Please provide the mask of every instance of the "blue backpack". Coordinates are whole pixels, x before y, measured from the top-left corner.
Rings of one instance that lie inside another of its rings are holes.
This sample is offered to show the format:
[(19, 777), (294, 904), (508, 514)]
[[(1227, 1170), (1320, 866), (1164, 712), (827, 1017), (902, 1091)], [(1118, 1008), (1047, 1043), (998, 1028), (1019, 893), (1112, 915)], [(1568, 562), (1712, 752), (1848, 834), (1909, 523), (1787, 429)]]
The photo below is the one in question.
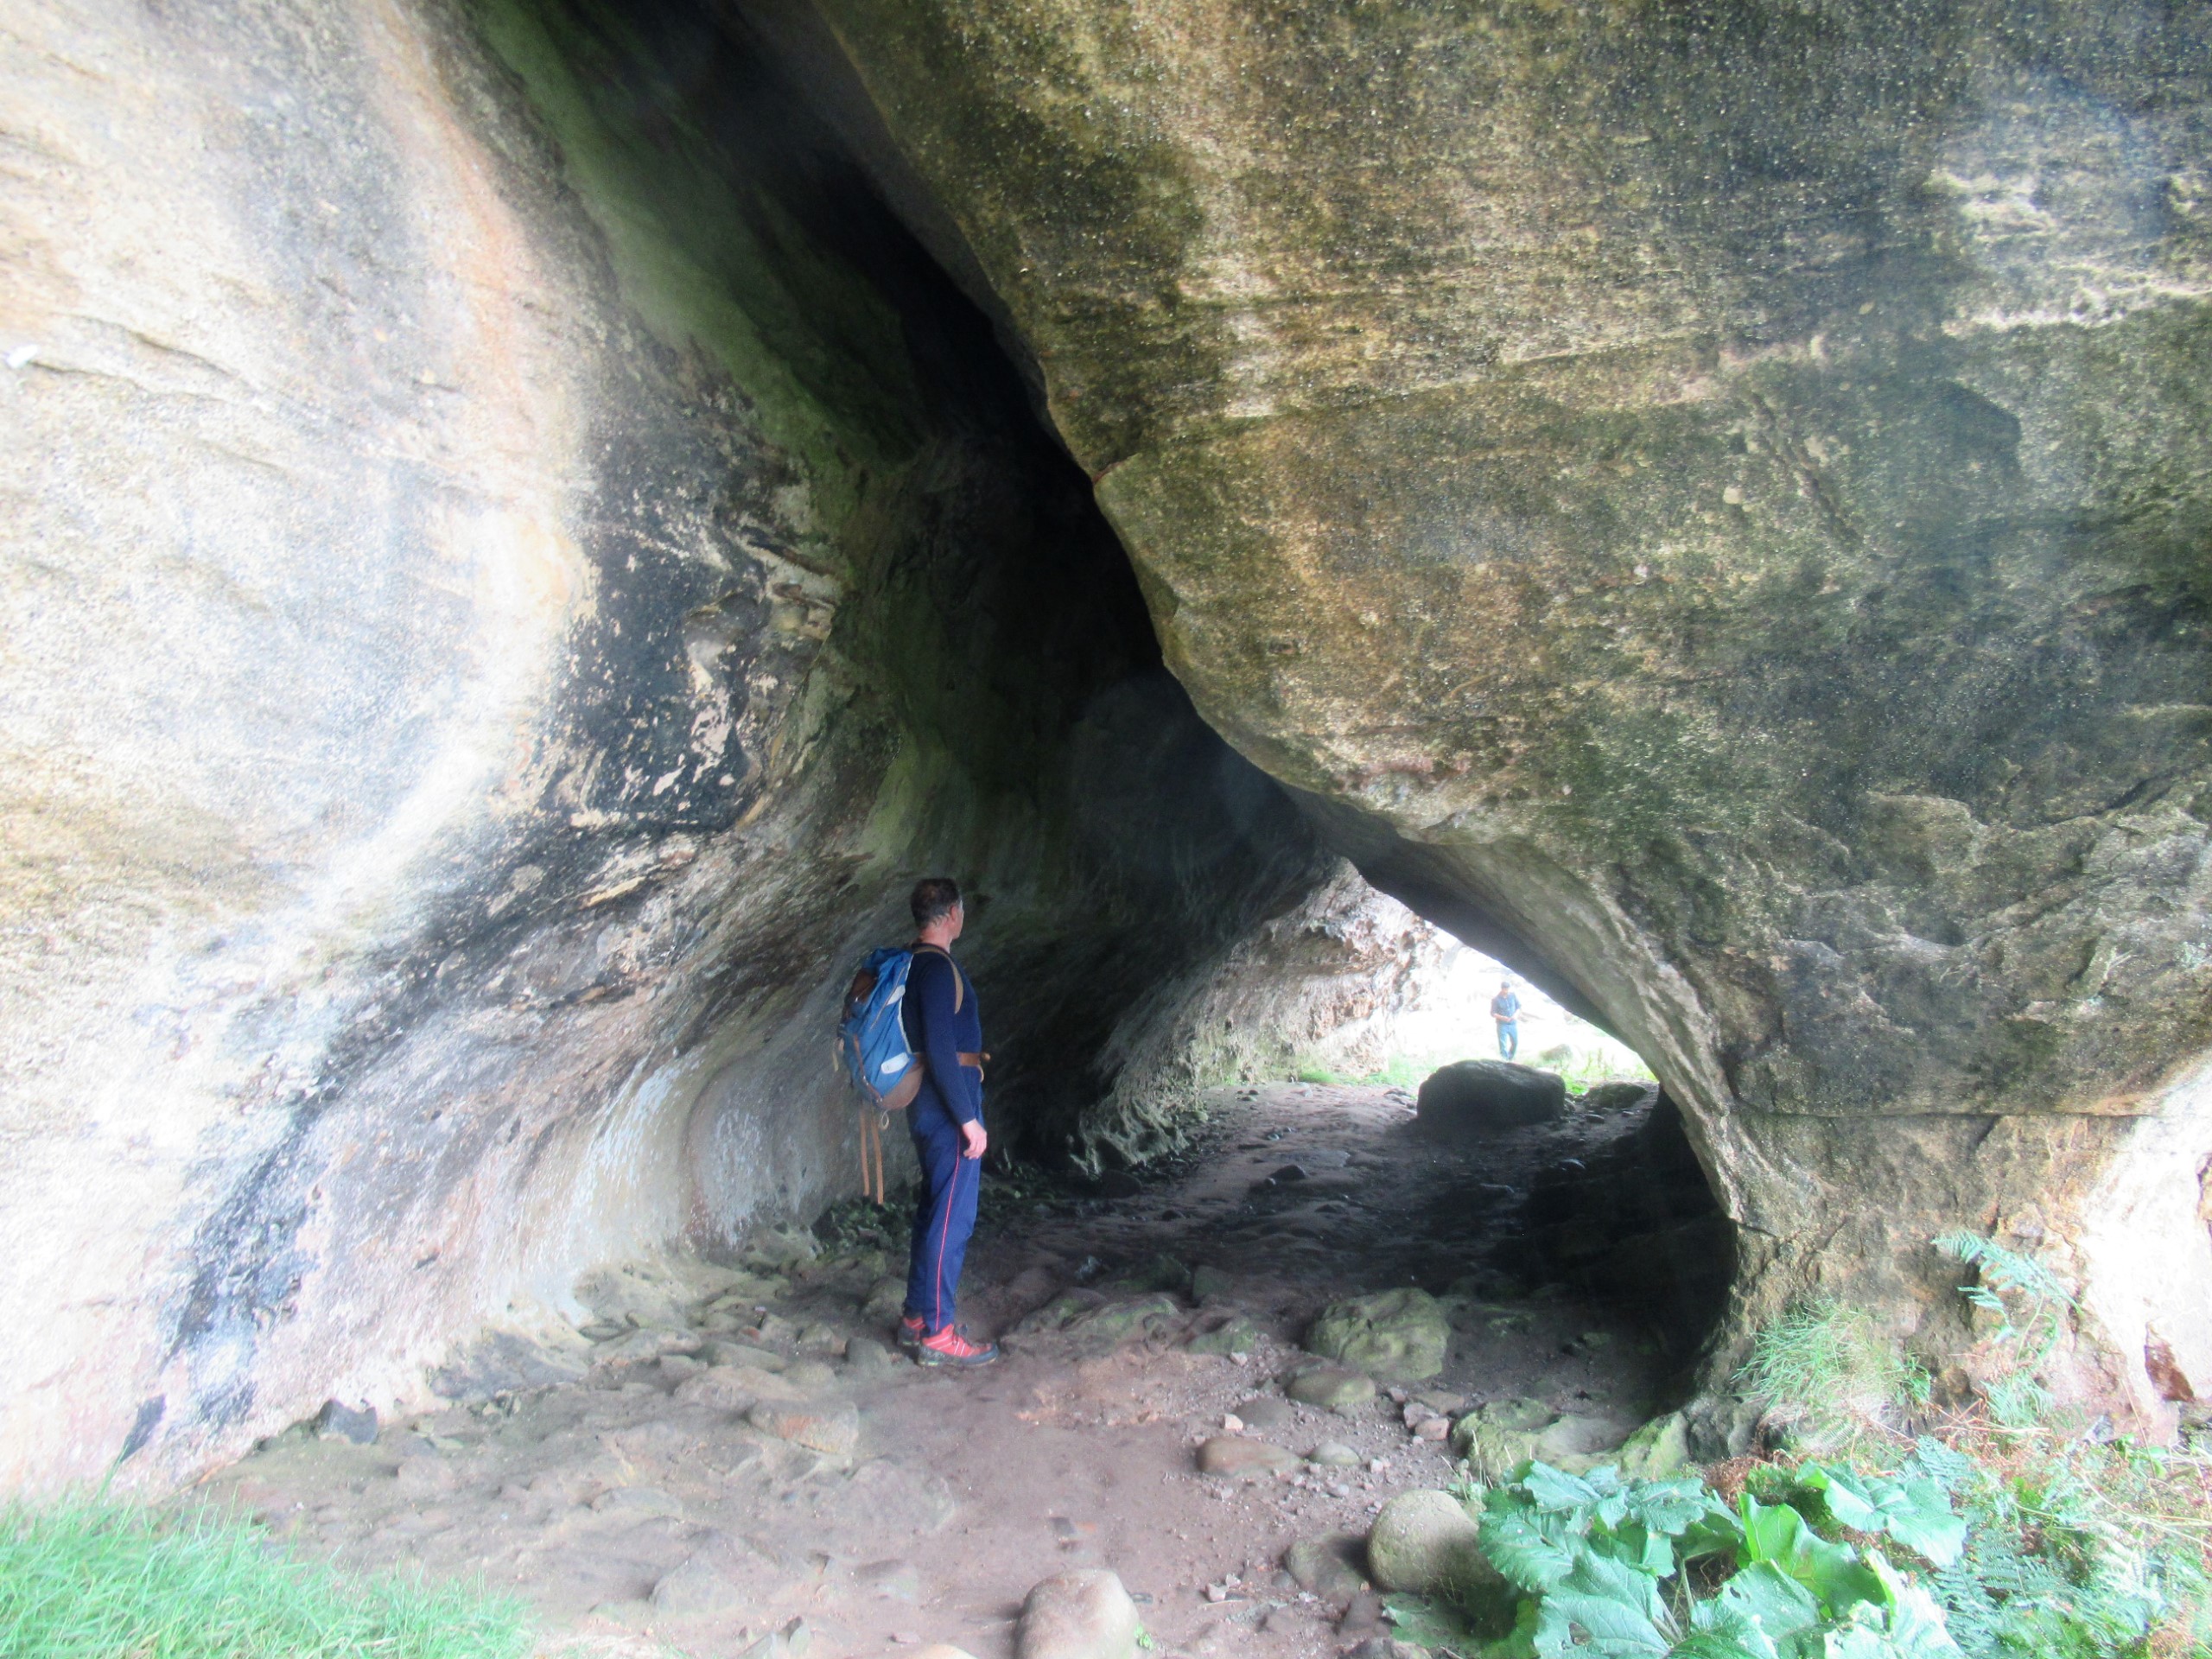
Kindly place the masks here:
[[(933, 946), (884, 947), (871, 952), (847, 989), (839, 1029), (838, 1049), (848, 1073), (865, 1102), (886, 1112), (906, 1109), (918, 1093), (925, 1073), (922, 1063), (908, 1045), (902, 1020), (903, 1002), (915, 950), (938, 949)], [(956, 1007), (962, 993), (956, 974)]]
[[(861, 1160), (864, 1193), (878, 1204), (887, 1201), (881, 1137), (891, 1111), (906, 1109), (918, 1092), (925, 1068), (907, 1043), (901, 1014), (914, 951), (935, 946), (881, 948), (871, 952), (847, 990), (839, 1028), (838, 1050), (842, 1059), (866, 1107), (862, 1121)], [(956, 1007), (962, 992), (955, 974)]]

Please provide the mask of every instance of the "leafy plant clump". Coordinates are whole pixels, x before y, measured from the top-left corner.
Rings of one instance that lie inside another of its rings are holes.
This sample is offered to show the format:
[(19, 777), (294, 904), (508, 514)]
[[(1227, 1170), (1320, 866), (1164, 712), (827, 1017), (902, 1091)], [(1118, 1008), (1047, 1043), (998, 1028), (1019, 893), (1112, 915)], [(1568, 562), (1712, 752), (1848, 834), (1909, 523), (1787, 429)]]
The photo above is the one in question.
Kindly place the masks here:
[(0, 1510), (0, 1652), (11, 1659), (128, 1655), (133, 1659), (518, 1659), (530, 1641), (519, 1605), (458, 1589), (435, 1589), (396, 1578), (354, 1579), (291, 1557), (252, 1523), (202, 1510), (174, 1516), (105, 1499), (73, 1499), (36, 1507), (18, 1503)]
[(1840, 1467), (1804, 1464), (1766, 1501), (1746, 1490), (1732, 1506), (1698, 1478), (1625, 1481), (1610, 1466), (1578, 1477), (1533, 1462), (1514, 1480), (1484, 1494), (1481, 1549), (1521, 1598), (1511, 1634), (1483, 1648), (1486, 1659), (1547, 1659), (1581, 1653), (1621, 1659), (1956, 1659), (1942, 1611), (1926, 1587), (1891, 1566), (1882, 1549), (1823, 1532), (1887, 1538), (1929, 1561), (1956, 1561), (1967, 1531), (1932, 1478), (1869, 1477)]

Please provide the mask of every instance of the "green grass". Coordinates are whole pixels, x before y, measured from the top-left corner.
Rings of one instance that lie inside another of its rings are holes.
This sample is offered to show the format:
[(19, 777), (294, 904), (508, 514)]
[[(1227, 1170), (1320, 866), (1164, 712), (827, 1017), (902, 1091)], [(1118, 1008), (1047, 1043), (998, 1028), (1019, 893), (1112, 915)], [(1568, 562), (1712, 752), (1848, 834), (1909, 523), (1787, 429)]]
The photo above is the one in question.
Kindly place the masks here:
[(530, 1642), (520, 1604), (461, 1589), (436, 1588), (396, 1577), (354, 1578), (293, 1556), (251, 1522), (203, 1509), (172, 1513), (107, 1499), (74, 1498), (35, 1506), (16, 1502), (0, 1510), (0, 1659), (518, 1659)]
[(1871, 1434), (1878, 1439), (1894, 1434), (1904, 1414), (1927, 1396), (1927, 1373), (1891, 1345), (1868, 1314), (1827, 1300), (1815, 1300), (1796, 1306), (1758, 1333), (1750, 1362), (1737, 1374), (1737, 1382), (1766, 1404), (1769, 1424), (1787, 1433), (1793, 1448), (1817, 1454), (1852, 1449)]

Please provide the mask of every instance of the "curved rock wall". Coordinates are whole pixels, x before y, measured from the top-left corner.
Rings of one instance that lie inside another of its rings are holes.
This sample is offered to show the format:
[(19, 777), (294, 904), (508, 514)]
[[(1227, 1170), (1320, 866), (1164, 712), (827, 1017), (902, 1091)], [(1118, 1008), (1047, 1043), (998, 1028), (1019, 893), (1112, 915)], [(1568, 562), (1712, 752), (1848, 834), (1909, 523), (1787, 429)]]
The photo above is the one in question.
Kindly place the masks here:
[(1198, 984), (1251, 929), (1297, 906), (1333, 868), (1282, 793), (1200, 725), (1166, 674), (1124, 557), (988, 334), (744, 37), (682, 8), (342, 3), (99, 3), (18, 10), (1, 58), (10, 162), (0, 180), (0, 404), (11, 645), (1, 667), (6, 1082), (0, 1101), (0, 1303), (16, 1337), (0, 1360), (0, 1486), (177, 1480), (340, 1395), (388, 1406), (416, 1394), (423, 1366), (512, 1302), (568, 1307), (578, 1271), (683, 1235), (705, 1246), (854, 1190), (855, 1121), (828, 1059), (833, 1000), (864, 946), (904, 935), (906, 885), (939, 868), (970, 883), (973, 963), (993, 1022), (1001, 1132), (1056, 1150), (1114, 1077), (1097, 1058), (1145, 987)]
[(1374, 880), (1593, 1011), (1662, 1073), (1745, 1238), (1738, 1329), (1808, 1289), (1878, 1302), (1937, 1355), (1958, 1344), (1929, 1236), (1952, 1224), (2004, 1230), (2076, 1268), (2095, 1309), (2082, 1383), (2162, 1410), (2140, 1357), (2152, 1325), (2193, 1376), (2212, 1373), (2212, 1255), (2196, 1211), (2209, 1034), (2207, 531), (2212, 529), (2212, 72), (2208, 14), (2141, 1), (2022, 8), (1986, 0), (1700, 6), (1090, 4), (1087, 0), (822, 0), (822, 12), (1040, 368), (1051, 412), (1135, 557), (1170, 664), (1212, 726), (1290, 785)]

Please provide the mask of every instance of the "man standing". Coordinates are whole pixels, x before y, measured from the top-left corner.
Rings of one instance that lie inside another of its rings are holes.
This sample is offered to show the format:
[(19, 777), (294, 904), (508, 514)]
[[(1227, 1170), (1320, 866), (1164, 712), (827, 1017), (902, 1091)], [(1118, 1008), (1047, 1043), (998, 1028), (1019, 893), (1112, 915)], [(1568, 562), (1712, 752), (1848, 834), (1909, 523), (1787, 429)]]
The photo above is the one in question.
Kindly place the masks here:
[(1517, 1054), (1517, 1017), (1521, 1005), (1513, 990), (1511, 980), (1501, 980), (1499, 989), (1491, 1005), (1491, 1013), (1497, 1027), (1498, 1049), (1501, 1059), (1513, 1061)]
[(964, 925), (964, 909), (957, 883), (938, 876), (918, 883), (909, 901), (918, 932), (900, 1014), (909, 1047), (923, 1059), (923, 1079), (906, 1114), (923, 1178), (915, 1217), (900, 1341), (923, 1365), (982, 1366), (999, 1358), (997, 1344), (971, 1343), (955, 1325), (956, 1292), (976, 1217), (983, 1154), (988, 1143), (982, 1111), (982, 1053), (980, 1017), (971, 982), (950, 953)]

